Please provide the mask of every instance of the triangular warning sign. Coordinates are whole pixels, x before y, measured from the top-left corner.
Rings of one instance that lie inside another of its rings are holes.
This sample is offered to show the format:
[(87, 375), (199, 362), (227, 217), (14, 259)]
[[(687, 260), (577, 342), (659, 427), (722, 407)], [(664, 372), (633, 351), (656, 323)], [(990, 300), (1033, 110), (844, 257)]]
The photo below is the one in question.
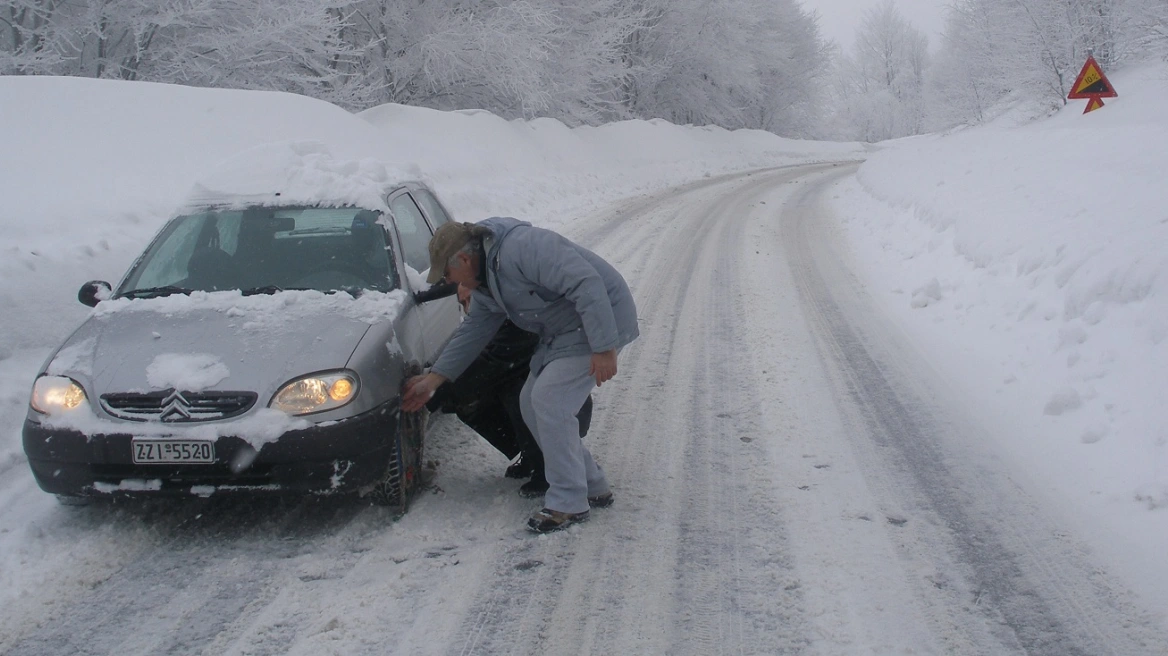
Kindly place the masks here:
[(1072, 86), (1068, 99), (1111, 98), (1118, 97), (1117, 93), (1094, 58), (1089, 56), (1082, 70)]
[(1083, 113), (1085, 114), (1101, 108), (1105, 105), (1101, 97), (1095, 96), (1091, 96), (1089, 100)]

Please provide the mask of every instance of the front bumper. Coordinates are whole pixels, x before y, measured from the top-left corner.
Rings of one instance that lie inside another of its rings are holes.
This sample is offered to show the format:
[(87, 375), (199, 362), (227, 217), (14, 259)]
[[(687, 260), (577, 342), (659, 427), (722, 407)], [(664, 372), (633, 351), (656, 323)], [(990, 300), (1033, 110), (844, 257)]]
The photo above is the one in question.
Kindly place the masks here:
[(241, 437), (219, 437), (215, 442), (215, 462), (210, 464), (133, 464), (130, 432), (89, 436), (75, 431), (48, 428), (27, 419), (23, 429), (23, 446), (36, 481), (45, 492), (69, 496), (204, 496), (224, 494), (337, 494), (365, 489), (385, 477), (397, 436), (399, 400), (394, 400), (359, 416), (286, 433), (276, 440), (263, 445), (258, 452)]

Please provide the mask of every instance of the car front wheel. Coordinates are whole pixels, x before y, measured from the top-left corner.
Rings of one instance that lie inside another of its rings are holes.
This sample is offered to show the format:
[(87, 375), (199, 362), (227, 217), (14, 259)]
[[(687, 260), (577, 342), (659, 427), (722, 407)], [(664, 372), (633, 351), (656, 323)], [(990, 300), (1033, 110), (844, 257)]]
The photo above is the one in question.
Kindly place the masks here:
[(408, 509), (409, 503), (420, 482), (422, 456), (427, 410), (412, 413), (399, 412), (398, 428), (394, 437), (388, 467), (384, 478), (373, 487), (368, 496), (374, 504), (395, 509), (403, 515)]

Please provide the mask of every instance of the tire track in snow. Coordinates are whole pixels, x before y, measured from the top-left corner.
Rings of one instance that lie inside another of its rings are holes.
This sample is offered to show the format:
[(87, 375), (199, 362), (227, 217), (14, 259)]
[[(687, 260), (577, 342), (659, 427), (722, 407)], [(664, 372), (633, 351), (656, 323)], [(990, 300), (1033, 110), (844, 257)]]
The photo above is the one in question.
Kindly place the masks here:
[[(246, 636), (252, 620), (273, 600), (284, 582), (279, 575), (290, 558), (325, 550), (366, 506), (347, 500), (304, 500), (291, 508), (277, 500), (258, 500), (254, 503), (213, 499), (204, 504), (182, 504), (163, 501), (129, 505), (124, 509), (99, 505), (78, 510), (109, 517), (109, 522), (150, 525), (153, 542), (117, 571), (20, 639), (6, 654), (18, 655), (139, 653), (144, 654), (179, 654), (200, 652), (214, 644), (227, 648), (237, 637), (252, 641), (251, 653), (284, 654), (298, 635), (294, 623), (284, 621), (263, 628), (263, 636)], [(342, 568), (345, 558), (355, 562), (360, 553), (334, 552)]]
[[(799, 602), (789, 560), (781, 550), (763, 546), (784, 542), (783, 519), (774, 500), (761, 493), (771, 485), (769, 468), (752, 467), (751, 459), (738, 455), (756, 451), (746, 445), (757, 437), (757, 407), (759, 402), (756, 390), (738, 381), (749, 366), (751, 346), (743, 336), (741, 296), (734, 292), (753, 282), (739, 267), (741, 253), (749, 247), (743, 230), (757, 195), (786, 180), (769, 178), (745, 187), (722, 207), (713, 241), (717, 245), (706, 250), (704, 305), (695, 348), (699, 372), (692, 386), (689, 453), (686, 462), (692, 464), (686, 476), (692, 488), (691, 504), (702, 509), (697, 522), (682, 521), (683, 565), (680, 589), (693, 591), (702, 629), (696, 644), (678, 643), (675, 650), (696, 653), (793, 653), (805, 650), (809, 642), (794, 610)], [(754, 582), (774, 575), (769, 586)]]
[[(607, 470), (619, 502), (613, 511), (595, 510), (590, 526), (512, 546), (470, 614), (469, 628), (448, 653), (763, 653), (795, 653), (807, 644), (799, 614), (798, 592), (782, 549), (781, 516), (767, 492), (767, 469), (742, 467), (736, 452), (744, 446), (738, 425), (749, 423), (749, 390), (722, 388), (744, 358), (725, 319), (737, 311), (724, 287), (736, 283), (735, 255), (742, 246), (742, 221), (747, 201), (725, 201), (802, 175), (803, 171), (785, 171), (699, 185), (690, 193), (667, 197), (639, 207), (640, 218), (591, 232), (605, 237), (599, 244), (587, 244), (618, 265), (634, 289), (643, 321), (642, 337), (622, 354), (621, 376), (602, 388), (589, 444)], [(734, 427), (732, 434), (718, 436), (727, 423)], [(518, 568), (521, 563), (540, 563), (532, 568)], [(740, 412), (725, 413), (728, 404)]]
[[(619, 546), (632, 547), (640, 532), (630, 527), (613, 528), (596, 526), (610, 513), (597, 510), (589, 526), (573, 532), (541, 538), (531, 537), (510, 549), (492, 580), (486, 584), (486, 596), (471, 613), (473, 632), (464, 640), (456, 640), (457, 654), (533, 653), (556, 652), (556, 645), (580, 644), (581, 638), (571, 626), (566, 626), (567, 636), (549, 628), (549, 623), (556, 621), (557, 608), (568, 605), (565, 597), (582, 595), (581, 589), (566, 590), (567, 585), (588, 588), (572, 581), (571, 567), (575, 566), (577, 580), (590, 568), (598, 575), (617, 563), (602, 563), (604, 546), (593, 543), (591, 552), (581, 559), (577, 551), (590, 533), (594, 539), (598, 531), (609, 531)], [(645, 335), (622, 353), (621, 371), (634, 377), (626, 383), (620, 376), (598, 393), (615, 389), (622, 398), (632, 397), (633, 403), (611, 408), (604, 404), (606, 412), (594, 418), (589, 438), (590, 446), (606, 470), (618, 496), (618, 512), (625, 512), (632, 498), (616, 478), (612, 452), (598, 449), (597, 440), (608, 438), (604, 446), (629, 441), (629, 434), (655, 423), (655, 413), (647, 414), (652, 398), (658, 394), (670, 363), (669, 350), (662, 356), (645, 358), (638, 346), (646, 341)], [(622, 229), (618, 243), (634, 252), (651, 252), (661, 246), (652, 231), (644, 223)], [(677, 542), (672, 524), (663, 522), (650, 528), (654, 542), (669, 550)], [(674, 275), (684, 274), (686, 269), (675, 264), (665, 272), (648, 269), (648, 275), (663, 285)], [(667, 305), (683, 296), (688, 285), (675, 283), (673, 299), (651, 298), (649, 306)], [(539, 571), (534, 580), (516, 569), (516, 563), (531, 562)], [(605, 602), (621, 609), (624, 591), (618, 585)], [(661, 327), (666, 341), (672, 340), (673, 319), (666, 320)], [(619, 416), (624, 435), (612, 435), (613, 416)], [(633, 566), (620, 567), (623, 576), (639, 571)], [(650, 622), (664, 629), (664, 616)], [(646, 316), (646, 307), (638, 300), (642, 316)], [(696, 250), (698, 243), (692, 240), (688, 250)], [(687, 251), (681, 250), (679, 260), (683, 259)], [(645, 632), (652, 633), (653, 627), (644, 627)], [(625, 626), (642, 624), (633, 620)]]

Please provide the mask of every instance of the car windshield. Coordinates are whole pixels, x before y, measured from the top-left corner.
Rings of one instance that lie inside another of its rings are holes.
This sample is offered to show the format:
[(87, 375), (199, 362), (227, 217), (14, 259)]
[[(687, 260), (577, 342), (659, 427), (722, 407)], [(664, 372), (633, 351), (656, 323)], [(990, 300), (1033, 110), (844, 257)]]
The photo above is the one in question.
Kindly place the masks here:
[(370, 290), (389, 291), (398, 286), (388, 249), (385, 230), (378, 222), (379, 212), (350, 208), (256, 207), (242, 210), (201, 212), (177, 217), (169, 222), (136, 264), (118, 291), (118, 296), (147, 297), (194, 291), (242, 290), (246, 293), (269, 293), (291, 289), (308, 289), (326, 292)]

